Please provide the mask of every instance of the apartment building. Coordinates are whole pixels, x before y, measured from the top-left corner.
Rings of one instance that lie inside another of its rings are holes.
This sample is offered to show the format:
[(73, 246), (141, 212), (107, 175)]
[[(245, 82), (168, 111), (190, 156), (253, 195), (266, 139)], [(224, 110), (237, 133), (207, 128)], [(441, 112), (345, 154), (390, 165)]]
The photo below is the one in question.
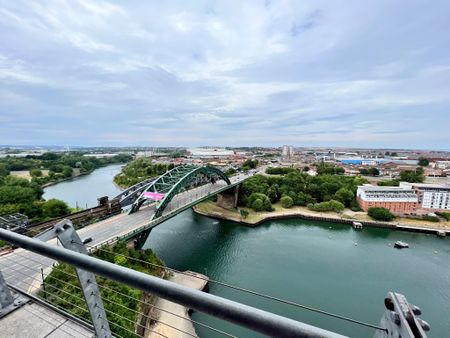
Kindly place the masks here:
[(366, 183), (365, 185), (359, 186), (357, 190), (357, 199), (358, 203), (363, 210), (367, 212), (370, 207), (382, 207), (390, 210), (393, 214), (402, 215), (415, 214), (418, 206), (418, 197), (415, 191), (412, 188), (383, 186), (374, 186)]
[(441, 211), (450, 211), (450, 186), (448, 185), (429, 184), (401, 182), (399, 187), (402, 188), (414, 191), (418, 197), (419, 208), (426, 212)]

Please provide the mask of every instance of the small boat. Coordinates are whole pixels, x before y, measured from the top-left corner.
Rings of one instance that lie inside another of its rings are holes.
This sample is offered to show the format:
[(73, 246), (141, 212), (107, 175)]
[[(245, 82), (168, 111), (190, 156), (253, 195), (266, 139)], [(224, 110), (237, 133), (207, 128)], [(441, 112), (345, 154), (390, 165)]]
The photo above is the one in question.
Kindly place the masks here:
[(352, 227), (355, 229), (361, 229), (363, 228), (363, 224), (360, 222), (353, 221), (352, 223)]
[(438, 230), (437, 232), (437, 236), (441, 237), (445, 237), (446, 236), (446, 232), (443, 230)]
[(401, 241), (397, 241), (396, 243), (395, 241), (394, 247), (397, 248), (401, 249), (404, 248), (408, 248), (409, 246), (409, 244), (405, 242)]

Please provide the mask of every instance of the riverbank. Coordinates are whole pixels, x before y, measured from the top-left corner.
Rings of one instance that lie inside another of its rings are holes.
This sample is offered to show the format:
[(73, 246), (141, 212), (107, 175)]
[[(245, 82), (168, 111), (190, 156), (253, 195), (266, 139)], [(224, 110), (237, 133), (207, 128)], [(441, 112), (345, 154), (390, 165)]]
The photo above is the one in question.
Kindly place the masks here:
[[(198, 337), (189, 314), (189, 310), (185, 307), (161, 298), (158, 298), (155, 303), (155, 307), (157, 314), (158, 321), (146, 331), (144, 337), (147, 338), (158, 338), (162, 336), (183, 338), (186, 337)], [(188, 287), (199, 290), (203, 290), (207, 287), (208, 281), (207, 276), (197, 273), (189, 271), (182, 273), (171, 272), (171, 276), (167, 280)]]
[(88, 172), (82, 172), (84, 173), (78, 172), (79, 173), (74, 172), (74, 173), (71, 177), (65, 178), (60, 179), (43, 184), (41, 187), (44, 188), (55, 185), (62, 182), (69, 181), (82, 176), (91, 174), (94, 170), (92, 170)]
[(337, 223), (343, 223), (351, 225), (354, 220), (360, 222), (365, 226), (404, 230), (433, 233), (440, 230), (445, 230), (448, 234), (450, 231), (450, 221), (443, 221), (438, 223), (406, 218), (396, 218), (394, 222), (373, 221), (365, 212), (356, 212), (346, 209), (341, 213), (329, 212), (314, 212), (305, 207), (295, 206), (287, 209), (282, 207), (279, 203), (273, 204), (275, 210), (271, 212), (254, 212), (252, 209), (243, 207), (239, 209), (248, 211), (249, 215), (245, 218), (241, 216), (238, 209), (227, 209), (218, 206), (215, 202), (208, 201), (198, 204), (193, 208), (196, 213), (209, 217), (234, 221), (244, 225), (253, 227), (270, 220), (299, 218), (303, 219), (332, 222)]

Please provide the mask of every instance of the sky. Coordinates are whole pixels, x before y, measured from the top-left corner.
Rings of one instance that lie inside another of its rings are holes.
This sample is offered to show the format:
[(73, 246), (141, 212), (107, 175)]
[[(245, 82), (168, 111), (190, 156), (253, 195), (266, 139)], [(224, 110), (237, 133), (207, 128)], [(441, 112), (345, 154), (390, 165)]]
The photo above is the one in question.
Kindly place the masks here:
[(325, 146), (450, 149), (450, 1), (383, 0), (283, 1), (104, 1), (79, 0), (39, 1), (0, 0), (0, 143), (21, 145), (42, 144), (80, 146), (279, 146), (285, 144), (297, 146)]

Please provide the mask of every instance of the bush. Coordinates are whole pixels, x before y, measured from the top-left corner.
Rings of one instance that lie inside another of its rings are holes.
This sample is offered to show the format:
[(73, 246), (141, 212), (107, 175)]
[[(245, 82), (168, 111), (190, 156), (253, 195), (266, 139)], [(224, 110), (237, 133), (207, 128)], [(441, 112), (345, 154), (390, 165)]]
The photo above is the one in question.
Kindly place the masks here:
[(258, 198), (259, 199), (255, 199), (252, 204), (252, 208), (256, 211), (259, 212), (257, 211), (262, 211), (264, 210), (263, 206), (263, 202), (262, 200)]
[(380, 207), (372, 207), (368, 209), (368, 215), (374, 219), (376, 220), (385, 221), (390, 221), (395, 218), (395, 215), (391, 213), (388, 209)]
[(436, 214), (442, 217), (447, 221), (450, 221), (450, 213), (446, 212), (437, 212)]
[(41, 177), (42, 175), (42, 171), (39, 169), (31, 169), (30, 171), (30, 175), (33, 177)]
[(282, 196), (280, 200), (283, 208), (290, 208), (292, 207), (294, 203), (292, 198), (289, 196)]
[(332, 211), (337, 212), (341, 212), (343, 211), (345, 207), (344, 206), (341, 202), (334, 200), (318, 203), (313, 204), (311, 203), (307, 205), (308, 209), (319, 212), (327, 212)]
[(244, 209), (240, 209), (240, 214), (242, 218), (246, 219), (248, 217), (249, 213), (248, 211)]
[(42, 209), (44, 217), (49, 218), (54, 218), (56, 217), (63, 216), (70, 213), (70, 210), (66, 203), (63, 201), (55, 199), (50, 199), (42, 204)]
[(422, 218), (423, 220), (431, 222), (438, 222), (440, 221), (438, 217), (436, 216), (427, 215), (423, 215)]
[(401, 181), (398, 180), (382, 180), (384, 181), (380, 181), (376, 184), (379, 186), (399, 186), (399, 182)]
[[(247, 206), (255, 210), (256, 211), (273, 211), (273, 208), (270, 200), (267, 195), (266, 195), (262, 193), (252, 193), (249, 198), (247, 202)], [(260, 206), (260, 202), (254, 203), (258, 200), (262, 201)]]

